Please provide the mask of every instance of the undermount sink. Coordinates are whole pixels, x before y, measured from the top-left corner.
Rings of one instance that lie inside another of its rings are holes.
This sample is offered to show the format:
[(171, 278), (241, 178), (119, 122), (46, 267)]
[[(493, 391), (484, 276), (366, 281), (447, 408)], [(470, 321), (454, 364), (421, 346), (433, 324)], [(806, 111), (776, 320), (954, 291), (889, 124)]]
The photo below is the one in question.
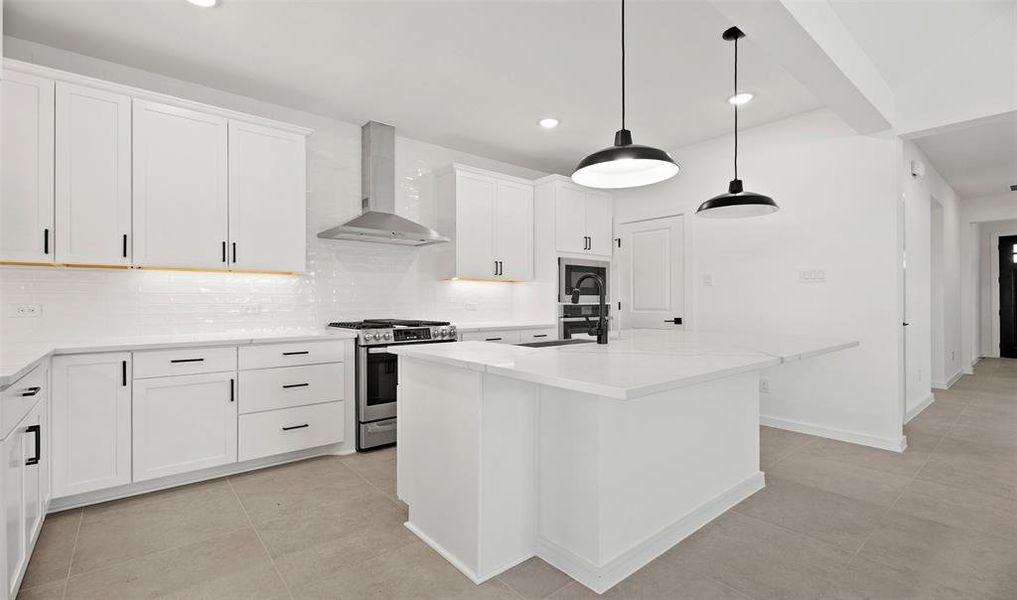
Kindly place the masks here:
[(556, 340), (525, 343), (517, 344), (518, 346), (535, 348), (552, 347), (580, 344), (594, 343), (595, 340), (589, 339), (566, 339), (564, 340)]

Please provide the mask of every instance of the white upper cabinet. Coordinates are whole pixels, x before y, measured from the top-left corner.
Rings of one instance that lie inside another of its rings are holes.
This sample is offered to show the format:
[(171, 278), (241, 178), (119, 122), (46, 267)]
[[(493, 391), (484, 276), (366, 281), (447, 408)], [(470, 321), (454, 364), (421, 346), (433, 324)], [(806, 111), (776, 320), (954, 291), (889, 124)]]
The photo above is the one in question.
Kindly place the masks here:
[(58, 82), (56, 88), (56, 261), (60, 263), (102, 265), (130, 265), (131, 201), (131, 99), (124, 95)]
[(141, 266), (210, 269), (227, 269), (228, 211), (227, 186), (227, 119), (216, 115), (148, 101), (134, 100), (133, 105), (133, 189), (134, 197), (133, 236), (134, 264)]
[(533, 279), (533, 186), (525, 180), (456, 164), (451, 171), (439, 177), (439, 230), (454, 239), (447, 251), (449, 268), (446, 275), (457, 278), (514, 281), (525, 281)]
[(554, 222), (554, 247), (556, 252), (610, 257), (612, 253), (613, 225), (613, 199), (610, 194), (579, 186), (562, 176), (550, 176), (537, 182), (537, 187), (540, 201), (552, 204)]
[(0, 207), (0, 260), (10, 262), (51, 263), (54, 261), (54, 146), (54, 81), (40, 77), (4, 69), (2, 84), (2, 150), (2, 186)]
[(229, 121), (229, 208), (230, 268), (234, 270), (284, 272), (301, 272), (305, 270), (306, 254), (306, 181), (305, 136), (243, 122)]

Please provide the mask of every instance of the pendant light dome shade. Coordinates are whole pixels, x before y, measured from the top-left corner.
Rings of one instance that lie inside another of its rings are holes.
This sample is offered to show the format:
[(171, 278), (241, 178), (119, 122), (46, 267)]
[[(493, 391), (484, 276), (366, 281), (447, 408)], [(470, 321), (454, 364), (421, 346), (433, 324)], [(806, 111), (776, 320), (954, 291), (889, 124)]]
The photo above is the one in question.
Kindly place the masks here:
[[(697, 215), (710, 218), (740, 218), (762, 216), (774, 213), (780, 209), (777, 203), (771, 198), (765, 195), (744, 190), (743, 183), (738, 177), (738, 105), (734, 104), (734, 171), (735, 177), (729, 184), (728, 192), (714, 197), (701, 204), (697, 211)], [(739, 95), (737, 80), (738, 69), (737, 65), (738, 55), (737, 40), (746, 36), (738, 27), (732, 27), (724, 31), (722, 36), (725, 41), (734, 41), (734, 95)]]
[(587, 187), (610, 189), (638, 187), (663, 181), (677, 174), (680, 169), (667, 152), (653, 147), (631, 144), (631, 133), (623, 128), (616, 133), (614, 146), (592, 153), (581, 161), (572, 175), (573, 181)]
[(588, 187), (610, 189), (628, 188), (648, 185), (668, 179), (678, 173), (679, 167), (666, 151), (652, 147), (632, 144), (631, 132), (625, 128), (625, 0), (621, 0), (621, 53), (622, 57), (621, 86), (622, 95), (621, 104), (621, 114), (622, 128), (616, 132), (614, 145), (590, 154), (579, 163), (572, 175), (573, 182)]

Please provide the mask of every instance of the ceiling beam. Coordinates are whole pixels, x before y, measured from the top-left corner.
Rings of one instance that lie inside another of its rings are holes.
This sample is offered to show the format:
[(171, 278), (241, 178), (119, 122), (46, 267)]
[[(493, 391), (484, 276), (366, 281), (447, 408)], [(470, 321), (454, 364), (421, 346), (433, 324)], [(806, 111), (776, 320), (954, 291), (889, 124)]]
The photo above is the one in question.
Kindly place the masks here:
[(745, 32), (754, 44), (771, 55), (784, 69), (812, 92), (818, 100), (835, 112), (858, 133), (869, 134), (889, 129), (892, 125), (894, 110), (894, 95), (871, 61), (825, 0), (750, 0), (744, 1), (710, 0), (715, 8)]

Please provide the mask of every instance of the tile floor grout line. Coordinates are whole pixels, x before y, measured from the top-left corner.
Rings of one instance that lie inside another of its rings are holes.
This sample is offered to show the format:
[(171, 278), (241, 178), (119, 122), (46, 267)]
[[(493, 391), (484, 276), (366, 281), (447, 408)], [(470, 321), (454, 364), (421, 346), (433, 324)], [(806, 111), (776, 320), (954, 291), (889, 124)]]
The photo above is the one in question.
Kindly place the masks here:
[(74, 557), (76, 553), (78, 540), (83, 523), (85, 510), (83, 507), (78, 509), (79, 513), (78, 523), (76, 529), (70, 557), (68, 562), (67, 573), (64, 582), (63, 590), (61, 594), (61, 600), (65, 600), (71, 576), (71, 570), (73, 565)]
[(289, 598), (293, 600), (294, 596), (287, 581), (282, 575), (273, 557), (267, 547), (261, 535), (250, 516), (243, 502), (236, 491), (229, 477), (224, 478), (232, 493), (242, 510), (248, 523), (255, 534), (277, 576), (283, 584)]

